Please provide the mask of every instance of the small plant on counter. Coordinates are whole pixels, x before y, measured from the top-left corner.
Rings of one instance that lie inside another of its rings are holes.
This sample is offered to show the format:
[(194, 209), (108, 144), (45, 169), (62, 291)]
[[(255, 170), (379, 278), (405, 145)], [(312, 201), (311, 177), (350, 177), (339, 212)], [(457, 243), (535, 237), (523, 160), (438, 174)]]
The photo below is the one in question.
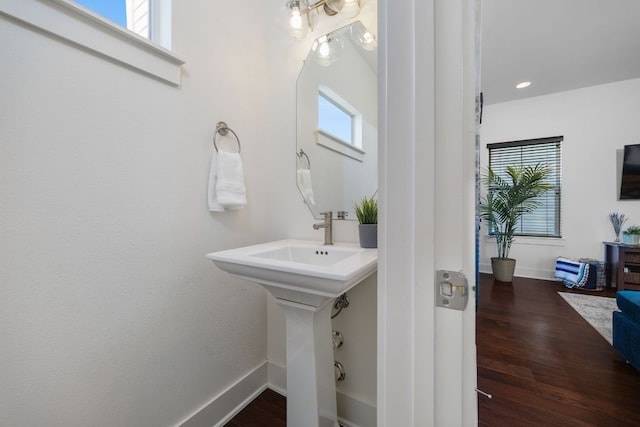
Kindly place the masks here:
[(355, 209), (356, 215), (360, 224), (377, 224), (377, 216), (378, 210), (377, 201), (373, 197), (371, 198), (364, 197), (360, 203), (355, 205)]
[(377, 248), (377, 217), (378, 209), (377, 200), (372, 197), (370, 198), (364, 197), (359, 204), (354, 204), (356, 215), (360, 224), (358, 224), (360, 245), (363, 248)]
[(640, 226), (632, 225), (623, 232), (623, 234), (628, 235), (640, 235)]

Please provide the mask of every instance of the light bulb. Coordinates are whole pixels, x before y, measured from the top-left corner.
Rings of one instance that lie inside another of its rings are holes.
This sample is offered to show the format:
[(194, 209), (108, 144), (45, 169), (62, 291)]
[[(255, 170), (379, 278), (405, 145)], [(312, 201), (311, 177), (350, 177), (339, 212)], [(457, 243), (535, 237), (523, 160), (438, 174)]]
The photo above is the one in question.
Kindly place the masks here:
[(304, 21), (302, 12), (301, 11), (301, 4), (303, 8), (305, 6), (298, 0), (293, 0), (287, 3), (287, 7), (289, 11), (288, 16), (288, 32), (291, 39), (298, 40), (303, 39), (306, 35), (308, 29)]
[(303, 23), (302, 18), (298, 7), (292, 9), (292, 12), (290, 20), (290, 25), (292, 29), (296, 29), (297, 30), (302, 28)]
[(320, 45), (319, 52), (320, 56), (324, 57), (328, 57), (330, 54), (330, 49), (328, 43), (323, 43)]
[(377, 46), (376, 38), (375, 37), (371, 32), (367, 31), (366, 30), (362, 36), (361, 36), (359, 40), (360, 44), (364, 50), (370, 51), (374, 50)]
[(350, 36), (353, 42), (355, 43), (363, 49), (367, 51), (371, 51), (375, 50), (377, 46), (377, 42), (376, 37), (372, 32), (368, 30), (358, 21), (356, 21), (350, 26), (349, 31)]
[(350, 19), (355, 17), (359, 14), (360, 10), (360, 0), (344, 0), (344, 4), (339, 12), (342, 17), (346, 19)]
[(318, 53), (321, 57), (326, 58), (330, 56), (331, 51), (328, 40), (325, 36), (320, 42), (318, 48)]
[(322, 66), (329, 66), (333, 61), (331, 49), (330, 45), (329, 47), (330, 40), (326, 35), (315, 40), (312, 46), (312, 50), (314, 54), (315, 60)]
[(339, 58), (343, 46), (343, 42), (339, 38), (332, 34), (322, 36), (315, 40), (312, 47), (313, 56), (317, 63), (323, 66), (329, 66)]

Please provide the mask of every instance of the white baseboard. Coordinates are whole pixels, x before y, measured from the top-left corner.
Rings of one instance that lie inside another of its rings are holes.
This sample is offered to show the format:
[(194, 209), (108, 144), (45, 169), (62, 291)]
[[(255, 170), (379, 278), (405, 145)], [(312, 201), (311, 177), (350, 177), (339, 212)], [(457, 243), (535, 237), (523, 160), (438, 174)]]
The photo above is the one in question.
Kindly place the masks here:
[(286, 397), (286, 368), (278, 364), (272, 362), (268, 362), (268, 379), (269, 387), (280, 394)]
[(368, 403), (357, 397), (349, 395), (340, 391), (337, 391), (337, 405), (340, 423), (341, 423), (347, 427), (375, 427), (377, 424), (377, 411), (376, 406)]
[[(546, 280), (554, 280), (554, 271), (550, 270), (544, 270), (524, 267), (520, 267), (516, 266), (515, 276), (522, 277), (530, 278)], [(492, 270), (490, 264), (479, 264), (479, 271), (482, 273), (486, 273), (491, 274)]]
[[(219, 394), (201, 408), (178, 425), (180, 427), (221, 427), (231, 419), (267, 388), (271, 389), (286, 397), (286, 371), (284, 367), (271, 362), (265, 361), (242, 377), (235, 383)], [(376, 427), (376, 407), (357, 397), (337, 391), (337, 403), (340, 422), (348, 427)]]
[(178, 425), (181, 427), (216, 427), (223, 426), (262, 392), (267, 388), (268, 382), (268, 362), (265, 361), (242, 377), (235, 383), (222, 392), (184, 421)]
[[(347, 427), (375, 427), (376, 423), (377, 411), (375, 406), (368, 403), (357, 397), (348, 395), (337, 390), (337, 402), (339, 421)], [(281, 394), (286, 396), (286, 368), (274, 363), (268, 362), (269, 383), (268, 387)]]

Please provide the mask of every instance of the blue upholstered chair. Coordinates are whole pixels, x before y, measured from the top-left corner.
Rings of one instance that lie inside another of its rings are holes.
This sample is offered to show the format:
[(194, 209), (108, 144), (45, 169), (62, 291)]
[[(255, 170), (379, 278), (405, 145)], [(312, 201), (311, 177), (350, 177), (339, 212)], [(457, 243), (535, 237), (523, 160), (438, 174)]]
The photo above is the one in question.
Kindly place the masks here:
[(618, 291), (616, 297), (617, 304), (621, 312), (613, 312), (613, 347), (638, 371), (640, 371), (640, 291)]

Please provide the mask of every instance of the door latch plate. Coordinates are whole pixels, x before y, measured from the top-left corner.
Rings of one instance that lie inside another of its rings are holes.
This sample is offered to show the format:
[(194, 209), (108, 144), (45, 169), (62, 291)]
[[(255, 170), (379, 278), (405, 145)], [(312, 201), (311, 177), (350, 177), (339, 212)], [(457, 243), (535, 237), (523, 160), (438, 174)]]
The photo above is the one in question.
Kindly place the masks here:
[(436, 281), (435, 292), (436, 306), (459, 310), (464, 310), (467, 304), (469, 291), (468, 282), (463, 273), (444, 270), (438, 270), (436, 273)]

